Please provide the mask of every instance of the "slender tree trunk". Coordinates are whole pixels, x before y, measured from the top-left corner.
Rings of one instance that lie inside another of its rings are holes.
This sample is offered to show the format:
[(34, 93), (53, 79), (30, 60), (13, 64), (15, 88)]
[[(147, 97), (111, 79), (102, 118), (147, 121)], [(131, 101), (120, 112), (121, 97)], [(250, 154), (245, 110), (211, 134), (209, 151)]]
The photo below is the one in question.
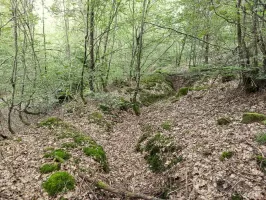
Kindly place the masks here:
[(209, 63), (209, 34), (206, 34), (205, 37), (206, 44), (205, 45), (205, 55), (204, 53), (205, 62), (204, 62), (207, 66)]
[(44, 61), (45, 73), (47, 73), (47, 56), (46, 45), (46, 41), (45, 26), (45, 13), (44, 15), (45, 5), (44, 0), (42, 0), (42, 26), (43, 40), (44, 56)]
[(94, 50), (94, 35), (95, 23), (94, 19), (95, 15), (94, 10), (95, 4), (94, 0), (91, 0), (90, 13), (90, 28), (89, 26), (90, 32), (90, 64), (90, 73), (89, 82), (90, 90), (94, 92), (95, 91), (94, 86), (94, 75), (95, 67)]
[(12, 95), (11, 102), (9, 107), (8, 118), (8, 128), (10, 132), (10, 133), (15, 134), (15, 132), (12, 127), (11, 115), (14, 108), (15, 103), (16, 87), (17, 76), (18, 58), (18, 26), (17, 15), (17, 11), (18, 7), (17, 0), (14, 0), (11, 2), (12, 6), (12, 13), (14, 25), (14, 31), (13, 29), (14, 39), (14, 52), (15, 52), (14, 56), (12, 73), (11, 77)]
[(148, 7), (150, 2), (150, 0), (144, 0), (143, 2), (142, 15), (140, 27), (140, 31), (136, 38), (137, 54), (136, 72), (136, 88), (133, 97), (133, 103), (136, 103), (137, 101), (137, 96), (139, 92), (140, 87), (141, 69), (141, 62), (143, 47), (143, 38), (145, 22), (146, 16), (148, 11)]
[(187, 34), (182, 40), (182, 44), (181, 49), (179, 55), (179, 57), (177, 63), (177, 67), (179, 68), (181, 63), (183, 52), (186, 44)]

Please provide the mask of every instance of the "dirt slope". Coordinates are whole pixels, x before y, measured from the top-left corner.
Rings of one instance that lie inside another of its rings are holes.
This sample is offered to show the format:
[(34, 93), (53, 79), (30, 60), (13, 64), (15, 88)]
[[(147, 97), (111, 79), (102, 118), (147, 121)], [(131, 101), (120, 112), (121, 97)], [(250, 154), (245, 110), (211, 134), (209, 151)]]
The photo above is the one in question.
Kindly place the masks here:
[[(151, 195), (158, 195), (167, 185), (170, 195), (170, 199), (197, 199), (201, 200), (231, 199), (231, 195), (235, 193), (241, 194), (244, 199), (252, 199), (261, 200), (266, 199), (266, 176), (260, 169), (254, 157), (259, 154), (266, 154), (266, 147), (258, 144), (254, 140), (257, 133), (265, 131), (265, 125), (257, 123), (249, 124), (241, 124), (242, 113), (246, 111), (266, 112), (263, 96), (259, 94), (247, 96), (237, 92), (235, 84), (229, 83), (208, 90), (191, 92), (186, 96), (174, 103), (170, 101), (163, 101), (142, 109), (142, 113), (140, 117), (127, 113), (120, 114), (121, 123), (116, 123), (112, 132), (107, 132), (100, 126), (93, 124), (89, 124), (87, 114), (95, 110), (95, 106), (91, 103), (80, 116), (68, 114), (62, 109), (55, 110), (51, 115), (57, 115), (83, 132), (93, 137), (106, 151), (111, 170), (108, 175), (97, 169), (97, 165), (92, 159), (85, 157), (80, 151), (72, 150), (72, 160), (62, 165), (62, 170), (68, 171), (76, 177), (77, 183), (76, 189), (64, 195), (65, 198), (74, 199), (124, 199), (94, 189), (90, 183), (86, 183), (76, 173), (81, 169), (90, 169), (89, 176), (97, 177), (116, 187), (132, 191), (145, 193)], [(53, 131), (43, 128), (37, 128), (33, 126), (20, 132), (13, 140), (0, 141), (0, 199), (50, 199), (41, 188), (42, 181), (49, 175), (40, 175), (39, 170), (40, 165), (45, 162), (43, 150), (48, 147), (58, 147), (68, 139), (58, 140), (56, 135)], [(158, 174), (151, 172), (142, 154), (134, 152), (139, 137), (143, 134), (140, 127), (147, 124), (159, 127), (165, 121), (170, 121), (172, 125), (171, 131), (164, 131), (164, 134), (172, 136), (176, 142), (182, 146), (182, 153), (183, 161), (164, 173)], [(230, 117), (233, 122), (225, 127), (217, 125), (217, 118), (225, 116)], [(223, 151), (234, 151), (233, 158), (221, 162), (220, 157)], [(75, 165), (74, 158), (82, 159), (80, 166)]]

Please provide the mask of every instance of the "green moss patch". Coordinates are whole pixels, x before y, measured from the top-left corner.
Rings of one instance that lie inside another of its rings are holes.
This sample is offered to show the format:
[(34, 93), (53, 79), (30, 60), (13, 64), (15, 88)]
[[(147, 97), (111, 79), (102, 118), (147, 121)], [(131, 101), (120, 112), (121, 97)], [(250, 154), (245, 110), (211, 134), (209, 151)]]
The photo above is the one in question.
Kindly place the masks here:
[(217, 120), (217, 124), (220, 125), (227, 125), (231, 123), (231, 120), (228, 118), (222, 117), (224, 118), (220, 118)]
[(231, 151), (226, 151), (222, 152), (222, 153), (220, 157), (220, 160), (223, 161), (226, 159), (228, 159), (232, 158), (232, 157), (234, 153)]
[(60, 118), (56, 117), (50, 117), (46, 119), (45, 119), (37, 124), (41, 127), (49, 127), (58, 126), (63, 122)]
[(181, 150), (180, 146), (176, 146), (172, 141), (172, 139), (163, 135), (159, 133), (155, 135), (150, 137), (144, 137), (139, 141), (139, 145), (146, 140), (146, 142), (143, 148), (145, 152), (145, 157), (144, 157), (149, 165), (150, 169), (154, 172), (162, 172), (170, 168), (183, 160), (182, 156), (177, 156), (177, 153)]
[(189, 88), (187, 87), (182, 87), (184, 88), (180, 88), (176, 96), (176, 97), (180, 97), (185, 96), (188, 94), (189, 90)]
[(257, 158), (256, 159), (257, 163), (262, 171), (265, 172), (266, 172), (266, 158), (260, 155), (259, 155), (255, 157)]
[(49, 177), (42, 185), (42, 186), (44, 189), (49, 195), (50, 196), (55, 196), (60, 193), (63, 192), (65, 192), (69, 190), (73, 190), (75, 187), (75, 181), (74, 177), (69, 174), (70, 173), (65, 172), (61, 171), (63, 172), (56, 172)]
[(57, 149), (50, 152), (48, 152), (43, 156), (46, 158), (52, 158), (59, 162), (61, 162), (61, 163), (65, 161), (66, 160), (68, 160), (71, 156), (71, 154), (62, 149)]
[(85, 154), (86, 155), (91, 157), (96, 161), (100, 163), (102, 167), (105, 172), (109, 172), (109, 168), (107, 160), (106, 154), (102, 146), (95, 144), (93, 145), (91, 145), (84, 148), (83, 151)]
[(243, 196), (237, 193), (234, 193), (233, 195), (232, 193), (231, 200), (243, 200), (244, 199)]
[(76, 143), (72, 142), (65, 142), (67, 143), (63, 143), (61, 146), (62, 148), (71, 149), (77, 148), (78, 146)]
[(244, 113), (242, 119), (242, 123), (249, 124), (247, 123), (261, 122), (265, 120), (266, 120), (266, 115), (258, 113), (254, 113), (250, 112), (248, 113)]
[(168, 131), (171, 130), (172, 125), (171, 122), (167, 121), (166, 121), (162, 123), (161, 126), (163, 129)]
[(96, 143), (91, 137), (82, 135), (81, 134), (79, 135), (75, 135), (73, 138), (74, 142), (79, 145), (82, 146), (89, 144), (96, 144)]
[(103, 115), (99, 112), (94, 112), (90, 114), (88, 118), (90, 123), (94, 123), (104, 128), (106, 130), (104, 131), (111, 132), (113, 129), (113, 124), (105, 119)]
[(60, 163), (54, 163), (50, 164), (45, 164), (40, 167), (40, 173), (45, 174), (55, 171), (60, 170), (60, 165), (61, 167)]
[(256, 140), (259, 144), (264, 145), (266, 144), (266, 133), (260, 133), (256, 136)]

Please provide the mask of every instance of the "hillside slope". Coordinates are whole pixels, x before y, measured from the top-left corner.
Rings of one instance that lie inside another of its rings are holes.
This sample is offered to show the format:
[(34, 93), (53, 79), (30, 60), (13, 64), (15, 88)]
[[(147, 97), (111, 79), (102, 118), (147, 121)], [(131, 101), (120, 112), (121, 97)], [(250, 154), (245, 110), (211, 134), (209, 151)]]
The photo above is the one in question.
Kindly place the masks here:
[[(86, 135), (89, 135), (103, 147), (106, 153), (110, 169), (110, 173), (104, 173), (93, 159), (85, 156), (79, 148), (68, 150), (72, 155), (69, 161), (61, 164), (61, 170), (70, 172), (76, 178), (76, 189), (65, 194), (58, 195), (57, 200), (62, 196), (69, 199), (123, 199), (123, 197), (116, 196), (106, 192), (97, 190), (91, 183), (87, 183), (77, 174), (80, 170), (91, 177), (103, 180), (111, 186), (122, 189), (161, 197), (167, 192), (170, 199), (229, 199), (238, 198), (262, 200), (266, 198), (266, 177), (256, 160), (257, 155), (266, 156), (266, 146), (258, 144), (255, 140), (256, 134), (265, 131), (265, 125), (259, 123), (245, 124), (241, 123), (243, 112), (251, 112), (266, 113), (263, 94), (256, 94), (248, 96), (236, 91), (236, 84), (230, 82), (207, 90), (190, 92), (187, 96), (182, 97), (177, 101), (164, 100), (142, 109), (141, 116), (137, 116), (123, 111), (117, 116), (112, 118), (108, 115), (104, 115), (104, 119), (113, 123), (112, 130), (107, 130), (103, 124), (89, 122), (88, 115), (97, 111), (97, 107), (92, 101), (78, 113), (67, 113), (64, 107), (58, 109), (49, 115), (59, 117)], [(43, 157), (46, 148), (61, 148), (63, 143), (70, 142), (70, 138), (59, 139), (60, 131), (47, 128), (33, 126), (20, 132), (11, 140), (0, 141), (0, 199), (49, 199), (48, 194), (41, 189), (42, 182), (49, 176), (40, 174), (39, 167), (48, 160)], [(153, 127), (154, 133), (160, 132), (173, 140), (175, 144), (181, 147), (179, 154), (183, 160), (160, 174), (151, 171), (142, 153), (135, 151), (139, 139), (143, 134), (143, 128), (146, 124)], [(223, 126), (217, 124), (217, 119), (222, 117), (230, 118), (231, 123)], [(221, 159), (222, 152), (232, 152), (232, 158)], [(169, 128), (165, 129), (160, 128), (165, 121), (169, 124)]]

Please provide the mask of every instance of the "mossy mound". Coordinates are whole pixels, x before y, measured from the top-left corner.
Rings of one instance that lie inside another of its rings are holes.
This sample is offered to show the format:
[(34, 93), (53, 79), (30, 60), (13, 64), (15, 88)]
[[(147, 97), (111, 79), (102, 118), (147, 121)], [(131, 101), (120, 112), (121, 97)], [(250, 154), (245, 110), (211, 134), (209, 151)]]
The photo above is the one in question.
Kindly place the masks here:
[(230, 151), (226, 151), (222, 152), (222, 153), (220, 157), (220, 160), (223, 161), (226, 159), (229, 159), (233, 157), (234, 152)]
[(73, 190), (75, 187), (75, 181), (74, 177), (69, 174), (70, 173), (65, 172), (61, 171), (63, 172), (56, 172), (49, 177), (42, 185), (42, 186), (44, 189), (49, 195), (50, 196), (55, 196), (60, 193), (63, 192), (65, 192), (69, 190)]
[(266, 115), (258, 113), (254, 113), (250, 112), (248, 113), (244, 113), (242, 117), (242, 123), (249, 124), (247, 123), (261, 122), (265, 120), (266, 120)]
[(61, 163), (53, 163), (49, 164), (45, 164), (40, 167), (40, 173), (44, 174), (59, 170), (60, 170), (61, 165), (59, 164)]
[(174, 90), (173, 83), (168, 79), (169, 75), (164, 73), (156, 73), (143, 77), (141, 80), (141, 89), (139, 99), (142, 104), (146, 106), (148, 106), (160, 100), (165, 99), (173, 95), (174, 94)]
[(102, 167), (105, 172), (109, 172), (109, 166), (107, 160), (106, 154), (102, 146), (95, 144), (88, 146), (84, 148), (83, 147), (83, 151), (85, 154), (86, 155), (91, 157), (96, 161), (101, 164)]
[(170, 81), (168, 77), (169, 75), (165, 73), (156, 73), (156, 72), (154, 73), (143, 77), (140, 82), (144, 89), (152, 90), (157, 88), (158, 89), (166, 89), (166, 88), (171, 90), (171, 87), (173, 90), (173, 85), (171, 81)]
[(220, 125), (227, 125), (231, 123), (231, 120), (229, 118), (223, 117), (224, 118), (220, 118), (217, 120), (217, 124)]
[(149, 165), (149, 168), (154, 172), (159, 173), (157, 172), (162, 172), (170, 168), (183, 160), (182, 156), (177, 156), (177, 153), (181, 150), (180, 146), (176, 146), (172, 141), (172, 139), (163, 135), (159, 133), (155, 134), (157, 135), (152, 136), (146, 135), (141, 138), (140, 139), (138, 143), (137, 147), (141, 149), (141, 145), (145, 145), (142, 148), (146, 155), (145, 154), (145, 159)]
[(44, 157), (46, 158), (50, 158), (54, 159), (59, 162), (63, 163), (64, 161), (69, 159), (71, 156), (71, 154), (62, 149), (58, 149), (45, 153)]

